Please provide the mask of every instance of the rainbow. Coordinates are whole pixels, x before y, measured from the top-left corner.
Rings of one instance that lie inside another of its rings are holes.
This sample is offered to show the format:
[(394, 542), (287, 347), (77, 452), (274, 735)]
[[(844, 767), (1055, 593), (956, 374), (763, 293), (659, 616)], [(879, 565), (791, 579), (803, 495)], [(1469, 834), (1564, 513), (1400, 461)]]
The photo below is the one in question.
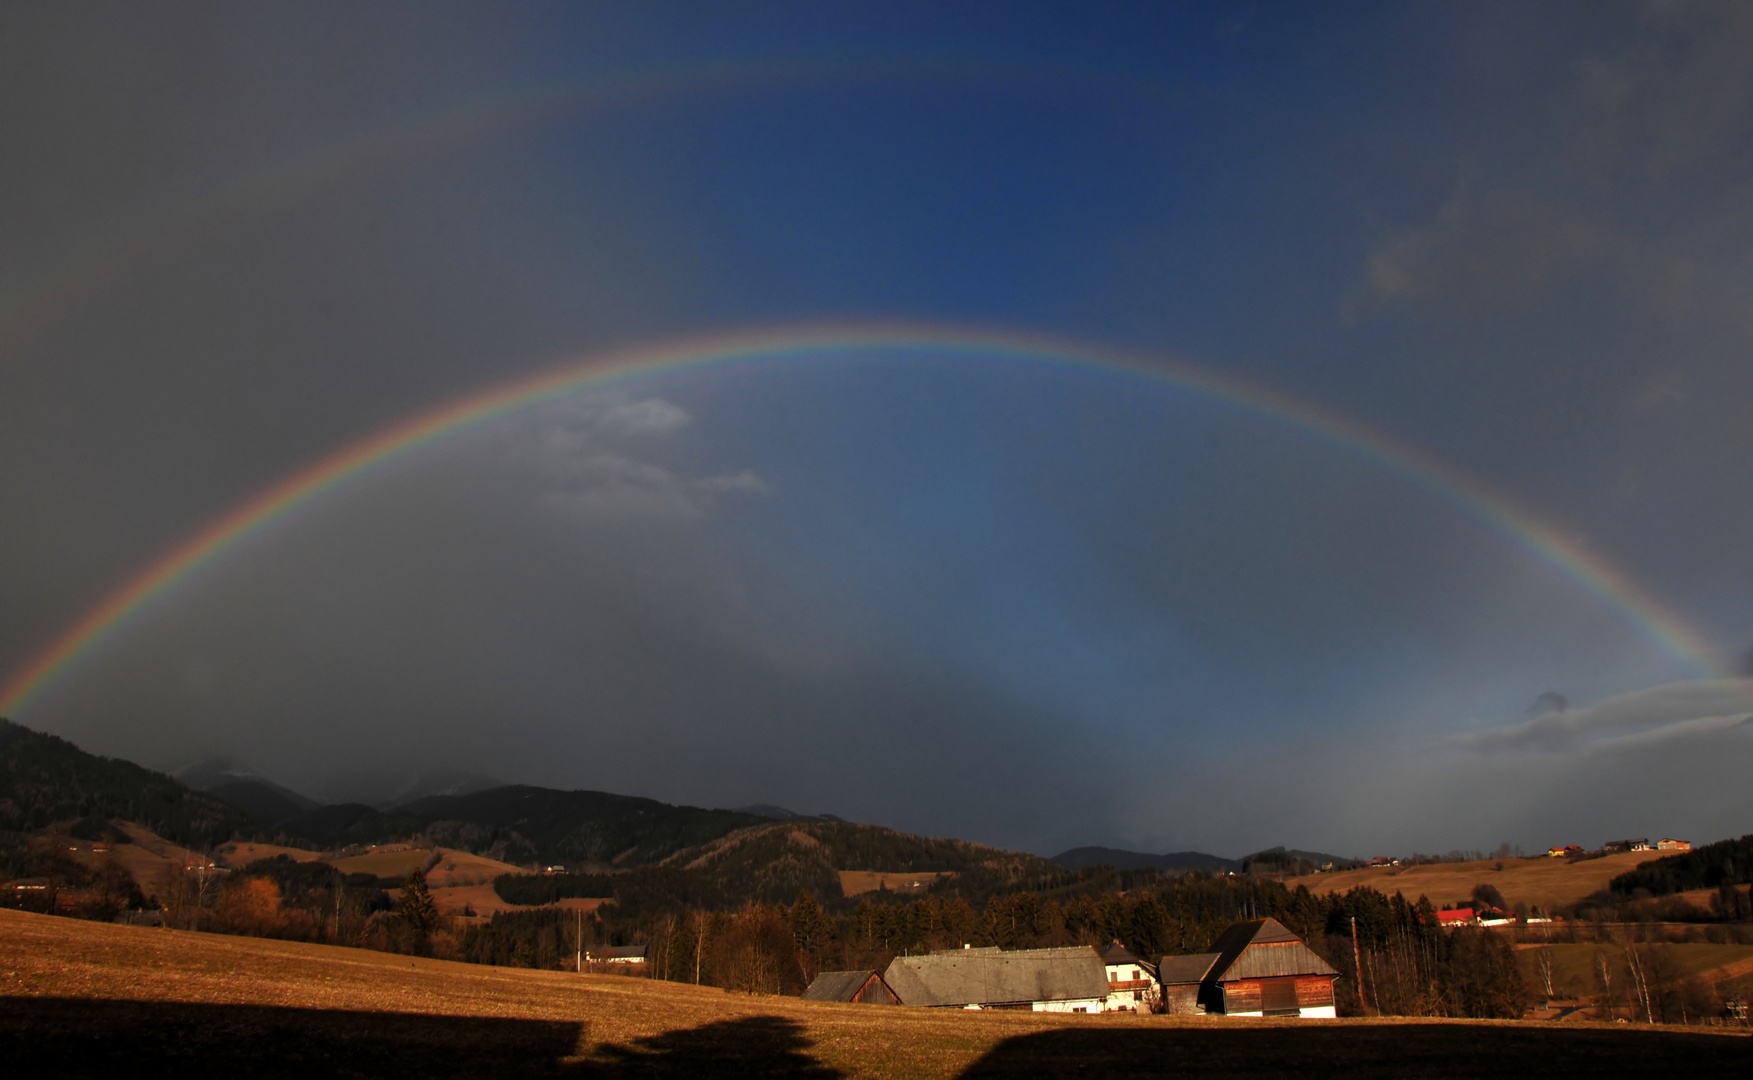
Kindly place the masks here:
[(1707, 640), (1631, 578), (1558, 528), (1472, 476), (1415, 448), (1322, 407), (1265, 386), (1187, 365), (1073, 341), (971, 328), (901, 324), (830, 324), (756, 330), (685, 340), (602, 355), (488, 388), (393, 425), (284, 478), (225, 514), (168, 552), (88, 612), (10, 677), (0, 690), (0, 716), (26, 707), (58, 679), (206, 564), (235, 549), (263, 528), (344, 485), (361, 481), (388, 463), (466, 430), (577, 393), (645, 378), (709, 367), (885, 354), (945, 355), (967, 362), (1000, 360), (1106, 372), (1173, 386), (1296, 428), (1368, 460), (1462, 509), (1564, 573), (1702, 676), (1718, 676)]

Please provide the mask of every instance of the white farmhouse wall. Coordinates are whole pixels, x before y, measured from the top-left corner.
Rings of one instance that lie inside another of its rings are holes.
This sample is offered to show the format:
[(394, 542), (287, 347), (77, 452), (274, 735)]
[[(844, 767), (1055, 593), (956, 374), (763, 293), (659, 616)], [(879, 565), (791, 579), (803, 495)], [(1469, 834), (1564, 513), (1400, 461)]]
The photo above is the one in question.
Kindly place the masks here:
[(1033, 1003), (1032, 1010), (1036, 1012), (1071, 1013), (1077, 1012), (1098, 1013), (1103, 1012), (1103, 1000), (1099, 998), (1073, 999), (1053, 1001), (1038, 1001)]
[(1106, 978), (1110, 984), (1127, 984), (1124, 989), (1115, 989), (1104, 999), (1104, 1011), (1136, 1010), (1147, 1011), (1146, 991), (1156, 991), (1156, 984), (1149, 974), (1136, 963), (1105, 965)]
[[(1299, 1010), (1297, 1016), (1301, 1018), (1319, 1018), (1336, 1019), (1336, 1006), (1322, 1006), (1320, 1007), (1304, 1007)], [(1233, 1017), (1249, 1017), (1262, 1018), (1265, 1014), (1261, 1011), (1233, 1012), (1221, 1014), (1212, 1014)], [(1290, 1018), (1287, 1010), (1283, 1013), (1274, 1013), (1275, 1018)]]

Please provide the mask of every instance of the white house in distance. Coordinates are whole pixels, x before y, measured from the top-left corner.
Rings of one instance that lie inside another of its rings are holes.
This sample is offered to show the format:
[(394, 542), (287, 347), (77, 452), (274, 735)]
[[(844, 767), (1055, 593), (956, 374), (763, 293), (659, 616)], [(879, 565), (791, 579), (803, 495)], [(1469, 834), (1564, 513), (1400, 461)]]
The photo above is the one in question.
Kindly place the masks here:
[(646, 960), (647, 947), (643, 945), (633, 945), (629, 946), (598, 946), (584, 952), (585, 961), (625, 964), (643, 964)]
[(1111, 991), (1101, 958), (1090, 947), (1078, 947), (1004, 951), (996, 947), (964, 948), (894, 959), (882, 978), (903, 1005), (946, 1008), (1027, 1010), (1038, 1012), (1100, 1013)]
[(1103, 1011), (1125, 1011), (1148, 1012), (1155, 997), (1155, 982), (1151, 967), (1123, 947), (1117, 939), (1100, 953), (1110, 991), (1104, 1001)]

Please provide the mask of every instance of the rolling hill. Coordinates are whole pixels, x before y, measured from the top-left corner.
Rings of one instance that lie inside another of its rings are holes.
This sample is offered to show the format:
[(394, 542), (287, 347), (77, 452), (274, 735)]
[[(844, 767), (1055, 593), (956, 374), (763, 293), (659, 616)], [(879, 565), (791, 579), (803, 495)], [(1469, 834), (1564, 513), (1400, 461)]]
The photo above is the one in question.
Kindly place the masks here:
[(192, 788), (206, 792), (242, 810), (264, 825), (274, 826), (302, 812), (319, 806), (317, 801), (272, 781), (249, 768), (239, 766), (225, 759), (210, 759), (178, 771), (174, 777)]
[(315, 807), (315, 802), (270, 782), (258, 779), (241, 779), (213, 785), (203, 789), (208, 793), (240, 809), (265, 825), (275, 826)]
[(289, 836), (300, 838), (312, 847), (337, 848), (353, 845), (369, 845), (405, 839), (420, 834), (428, 823), (427, 819), (414, 815), (387, 813), (361, 802), (320, 806), (302, 812), (281, 822), (279, 828)]
[(101, 822), (122, 820), (140, 823), (167, 840), (189, 847), (204, 848), (238, 837), (254, 837), (266, 831), (248, 813), (212, 795), (197, 791), (169, 776), (120, 759), (107, 758), (87, 753), (68, 741), (0, 719), (0, 830), (22, 834), (39, 832), (53, 823), (91, 819)]
[(496, 857), (511, 862), (535, 861), (563, 865), (632, 866), (654, 863), (684, 849), (714, 840), (739, 829), (771, 823), (771, 819), (747, 813), (666, 804), (652, 799), (592, 791), (565, 791), (522, 785), (514, 785), (463, 795), (428, 797), (397, 807), (394, 815), (419, 818), (428, 822), (427, 835), (438, 842), (479, 852), (504, 845)]
[(1640, 864), (1654, 861), (1652, 852), (1634, 852), (1578, 861), (1542, 857), (1460, 862), (1425, 863), (1399, 866), (1374, 866), (1292, 878), (1285, 881), (1286, 886), (1306, 885), (1313, 893), (1343, 893), (1357, 886), (1368, 886), (1390, 896), (1398, 892), (1411, 901), (1424, 894), (1439, 907), (1465, 901), (1476, 885), (1489, 884), (1497, 888), (1510, 904), (1528, 903), (1548, 912), (1573, 904), (1606, 887), (1617, 876), (1636, 869)]
[[(407, 841), (468, 852), (515, 864), (563, 865), (604, 870), (652, 865), (746, 829), (775, 825), (775, 818), (757, 813), (673, 805), (647, 798), (592, 791), (566, 791), (521, 785), (424, 797), (387, 811), (361, 803), (320, 806), (289, 790), (224, 762), (207, 762), (184, 772), (212, 789), (203, 793), (183, 781), (125, 761), (92, 755), (67, 741), (0, 720), (0, 826), (20, 848), (24, 838), (58, 823), (85, 822), (122, 840), (127, 834), (113, 822), (133, 822), (182, 847), (205, 850), (233, 841), (273, 842), (301, 849), (330, 850)], [(908, 854), (853, 869), (947, 869), (958, 861), (943, 854), (954, 841), (916, 841)], [(796, 818), (793, 824), (808, 828), (840, 824), (824, 818)], [(798, 871), (771, 871), (786, 880), (801, 880)]]
[(943, 876), (978, 891), (1002, 884), (1059, 876), (1063, 871), (1039, 857), (957, 840), (922, 837), (876, 826), (839, 822), (798, 820), (747, 828), (709, 842), (677, 851), (660, 862), (610, 874), (518, 875), (495, 882), (501, 898), (518, 903), (544, 903), (568, 897), (611, 897), (624, 912), (690, 907), (728, 909), (750, 900), (788, 904), (806, 890), (826, 906), (838, 907), (847, 899), (843, 883), (848, 872), (922, 878), (922, 885)]

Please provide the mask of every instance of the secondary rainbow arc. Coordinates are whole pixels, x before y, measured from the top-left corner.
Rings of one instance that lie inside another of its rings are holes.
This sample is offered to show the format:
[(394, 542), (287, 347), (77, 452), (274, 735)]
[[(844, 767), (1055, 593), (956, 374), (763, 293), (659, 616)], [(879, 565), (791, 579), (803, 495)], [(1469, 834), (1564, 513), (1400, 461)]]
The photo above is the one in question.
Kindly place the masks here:
[(0, 690), (0, 716), (28, 705), (92, 652), (201, 567), (284, 515), (392, 460), (453, 434), (568, 395), (644, 377), (741, 362), (879, 353), (945, 354), (964, 359), (1003, 359), (1072, 368), (1103, 370), (1175, 386), (1295, 427), (1366, 458), (1458, 506), (1566, 574), (1702, 676), (1718, 676), (1707, 640), (1628, 575), (1504, 494), (1423, 451), (1327, 409), (1268, 387), (1177, 362), (1074, 341), (980, 329), (906, 324), (832, 324), (745, 331), (610, 353), (494, 386), (393, 425), (276, 482), (169, 551), (79, 619), (11, 676)]

